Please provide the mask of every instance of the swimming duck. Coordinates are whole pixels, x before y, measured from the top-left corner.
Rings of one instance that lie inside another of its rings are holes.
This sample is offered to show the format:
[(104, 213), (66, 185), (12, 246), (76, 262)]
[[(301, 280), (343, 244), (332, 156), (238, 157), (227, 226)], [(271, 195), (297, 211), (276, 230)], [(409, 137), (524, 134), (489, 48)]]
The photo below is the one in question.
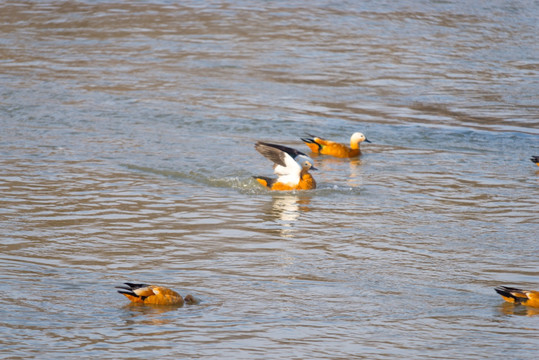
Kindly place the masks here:
[(309, 134), (310, 138), (301, 138), (302, 141), (310, 148), (312, 152), (342, 158), (346, 158), (359, 156), (361, 152), (359, 144), (364, 141), (370, 143), (370, 141), (361, 132), (356, 132), (351, 136), (350, 143), (350, 147), (343, 144), (317, 137)]
[(529, 159), (538, 166), (539, 166), (539, 156), (533, 156)]
[(495, 287), (495, 291), (502, 296), (505, 301), (516, 304), (521, 304), (526, 306), (535, 307), (539, 307), (539, 291), (525, 290), (509, 287), (503, 286)]
[(117, 286), (118, 289), (118, 293), (125, 295), (130, 300), (134, 303), (157, 305), (176, 305), (181, 306), (185, 303), (189, 305), (198, 303), (192, 295), (188, 295), (184, 298), (176, 292), (170, 289), (164, 287), (144, 284), (124, 283), (127, 286)]
[(262, 142), (258, 141), (255, 145), (256, 150), (274, 163), (274, 173), (278, 175), (277, 179), (261, 176), (253, 176), (259, 183), (271, 190), (308, 190), (316, 188), (316, 183), (313, 177), (308, 171), (317, 169), (313, 166), (314, 161), (309, 157), (300, 151), (281, 145)]

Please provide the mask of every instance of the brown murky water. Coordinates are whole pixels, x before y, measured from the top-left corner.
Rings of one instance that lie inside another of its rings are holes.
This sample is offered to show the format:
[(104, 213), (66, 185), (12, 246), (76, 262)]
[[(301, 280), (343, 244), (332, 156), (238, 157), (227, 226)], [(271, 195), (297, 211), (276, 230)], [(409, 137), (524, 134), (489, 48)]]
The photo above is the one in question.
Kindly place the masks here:
[[(0, 258), (1, 358), (142, 358), (164, 356), (179, 358), (328, 358), (438, 358), (442, 359), (533, 358), (538, 354), (538, 311), (504, 304), (492, 287), (502, 284), (539, 289), (539, 169), (528, 158), (539, 153), (539, 100), (538, 2), (527, 1), (456, 4), (440, 1), (368, 2), (188, 2), (5, 2), (0, 2), (0, 180), (2, 237)], [(296, 193), (267, 193), (250, 176), (271, 174), (271, 164), (252, 148), (256, 140), (269, 140), (308, 151), (298, 138), (310, 132), (345, 142), (353, 131), (363, 131), (373, 144), (364, 144), (362, 158), (350, 161), (316, 156), (318, 190)], [(162, 284), (199, 297), (201, 305), (178, 308), (131, 307), (113, 287), (125, 281)]]

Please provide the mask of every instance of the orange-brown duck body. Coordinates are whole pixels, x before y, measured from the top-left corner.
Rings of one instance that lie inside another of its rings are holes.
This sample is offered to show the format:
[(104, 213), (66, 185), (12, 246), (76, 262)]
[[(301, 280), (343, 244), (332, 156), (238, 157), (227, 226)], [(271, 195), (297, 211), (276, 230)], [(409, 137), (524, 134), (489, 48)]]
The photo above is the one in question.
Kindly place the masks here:
[(522, 289), (503, 286), (495, 287), (495, 291), (506, 301), (510, 303), (523, 305), (533, 307), (539, 308), (539, 291), (527, 290)]
[(153, 305), (174, 305), (181, 306), (185, 303), (190, 304), (196, 303), (196, 300), (191, 295), (187, 295), (185, 299), (175, 291), (168, 288), (154, 285), (128, 283), (124, 283), (126, 286), (117, 286), (119, 293), (127, 297), (131, 302), (135, 303)]
[(298, 185), (292, 185), (280, 182), (276, 179), (260, 176), (254, 178), (262, 185), (266, 187), (270, 190), (282, 191), (303, 190), (311, 190), (316, 188), (316, 182), (310, 173), (306, 172), (302, 172), (300, 175), (300, 179)]
[(350, 146), (340, 143), (324, 139), (313, 135), (309, 138), (300, 138), (309, 148), (314, 153), (328, 155), (340, 158), (347, 158), (356, 157), (361, 154), (360, 143), (364, 141), (370, 143), (370, 142), (363, 134), (358, 132), (353, 134), (350, 140)]

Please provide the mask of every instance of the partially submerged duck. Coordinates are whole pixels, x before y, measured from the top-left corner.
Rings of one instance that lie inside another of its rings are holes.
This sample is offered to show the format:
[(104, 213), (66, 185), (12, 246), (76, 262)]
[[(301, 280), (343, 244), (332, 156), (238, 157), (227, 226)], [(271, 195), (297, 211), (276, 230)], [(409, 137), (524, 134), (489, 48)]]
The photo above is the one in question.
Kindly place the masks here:
[(135, 303), (157, 305), (174, 305), (181, 306), (185, 303), (190, 305), (198, 302), (192, 295), (188, 295), (184, 298), (176, 292), (168, 288), (154, 285), (129, 283), (124, 283), (125, 286), (117, 286), (118, 290), (118, 293), (122, 294), (128, 298), (131, 302)]
[(539, 291), (527, 290), (522, 289), (503, 286), (499, 286), (495, 288), (496, 292), (501, 295), (504, 300), (510, 303), (523, 305), (533, 307), (539, 307)]

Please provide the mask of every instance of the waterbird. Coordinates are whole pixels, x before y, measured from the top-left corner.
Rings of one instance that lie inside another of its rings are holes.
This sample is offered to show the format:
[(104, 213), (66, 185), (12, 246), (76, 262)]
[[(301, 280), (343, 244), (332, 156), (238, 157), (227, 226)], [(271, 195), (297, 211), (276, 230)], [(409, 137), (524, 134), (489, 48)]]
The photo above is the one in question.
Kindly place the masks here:
[(274, 173), (278, 175), (276, 179), (263, 176), (253, 176), (259, 183), (271, 190), (308, 190), (316, 188), (316, 182), (308, 170), (318, 170), (313, 166), (314, 161), (305, 154), (295, 149), (281, 145), (258, 141), (255, 145), (255, 149), (262, 155), (270, 160), (274, 163)]
[(539, 166), (539, 156), (533, 156), (529, 159), (538, 166)]
[(509, 287), (503, 286), (499, 286), (495, 288), (496, 292), (501, 295), (504, 300), (510, 303), (523, 305), (533, 307), (539, 307), (539, 291), (525, 290)]
[(154, 285), (130, 283), (125, 282), (123, 286), (115, 286), (119, 289), (118, 293), (122, 294), (127, 297), (130, 301), (134, 303), (156, 305), (174, 305), (181, 306), (185, 303), (190, 305), (198, 302), (192, 295), (188, 295), (184, 298), (175, 291), (168, 288)]
[(344, 144), (328, 140), (312, 135), (308, 135), (310, 138), (301, 138), (302, 141), (309, 147), (312, 152), (342, 158), (347, 158), (359, 156), (361, 154), (360, 143), (364, 141), (370, 143), (371, 141), (366, 138), (364, 134), (360, 132), (355, 132), (350, 139), (350, 147)]

